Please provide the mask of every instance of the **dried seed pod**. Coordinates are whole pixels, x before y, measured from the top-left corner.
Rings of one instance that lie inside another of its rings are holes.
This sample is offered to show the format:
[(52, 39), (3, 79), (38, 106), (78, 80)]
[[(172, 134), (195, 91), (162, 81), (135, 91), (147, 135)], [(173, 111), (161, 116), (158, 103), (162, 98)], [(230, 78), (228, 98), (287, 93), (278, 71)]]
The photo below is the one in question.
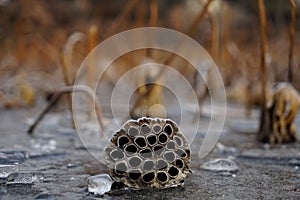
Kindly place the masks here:
[(121, 176), (125, 174), (127, 172), (128, 168), (126, 162), (121, 162), (116, 164), (114, 169), (116, 174)]
[(156, 134), (160, 133), (162, 131), (162, 127), (158, 124), (155, 124), (152, 128), (153, 132)]
[(123, 160), (121, 159), (125, 158), (124, 152), (120, 149), (114, 149), (114, 150), (110, 152), (110, 156), (113, 160), (117, 161), (118, 160)]
[(151, 149), (150, 148), (146, 148), (146, 149), (141, 150), (139, 153), (141, 157), (145, 159), (149, 159), (153, 157), (153, 154)]
[(138, 188), (165, 188), (183, 184), (185, 178), (190, 172), (190, 148), (186, 139), (179, 130), (175, 122), (169, 119), (151, 118), (141, 118), (137, 120), (131, 120), (125, 123), (122, 128), (113, 135), (109, 144), (104, 151), (104, 158), (109, 170), (111, 177), (118, 182), (122, 182), (129, 187)]
[(143, 124), (140, 128), (142, 134), (146, 135), (150, 133), (151, 133), (151, 129), (149, 125), (147, 124)]
[(143, 182), (145, 183), (149, 183), (155, 180), (155, 172), (147, 172), (149, 173), (145, 173), (142, 178)]
[(157, 143), (157, 136), (154, 134), (149, 134), (146, 138), (149, 145), (152, 146), (156, 145)]
[(168, 162), (166, 160), (162, 159), (158, 159), (156, 165), (156, 169), (159, 170), (165, 169), (168, 168)]
[(135, 170), (130, 170), (128, 173), (128, 178), (132, 181), (136, 181), (141, 177), (142, 173), (142, 171), (138, 169), (133, 169)]
[(126, 154), (129, 155), (129, 156), (134, 154), (138, 152), (138, 148), (134, 145), (136, 144), (131, 144), (127, 146), (126, 145), (125, 150)]
[(139, 156), (136, 156), (129, 158), (128, 161), (130, 167), (135, 168), (140, 166), (142, 162), (141, 158), (137, 157)]
[(168, 169), (168, 173), (170, 177), (175, 178), (179, 175), (179, 169), (177, 167), (173, 166), (172, 166)]
[(176, 156), (174, 152), (170, 151), (168, 151), (163, 154), (163, 158), (168, 162), (171, 163), (175, 160)]
[(166, 133), (162, 132), (158, 137), (158, 142), (161, 144), (166, 144), (168, 141), (168, 135)]
[(182, 147), (183, 143), (182, 139), (180, 137), (176, 136), (173, 137), (175, 144), (176, 142), (177, 147)]
[(139, 130), (138, 129), (134, 127), (130, 127), (128, 131), (128, 135), (132, 137), (134, 137), (138, 135), (139, 135)]
[(142, 169), (145, 171), (153, 170), (155, 165), (154, 161), (150, 160), (146, 160), (143, 165)]
[(164, 151), (165, 151), (163, 146), (161, 145), (157, 145), (153, 147), (153, 151), (156, 156), (159, 157), (161, 156)]
[(144, 137), (143, 136), (139, 136), (134, 139), (134, 143), (141, 149), (146, 148), (147, 147), (147, 143)]
[(166, 149), (169, 150), (173, 150), (173, 152), (176, 148), (176, 145), (174, 141), (172, 141), (172, 140), (168, 142), (166, 146)]
[(159, 171), (157, 174), (157, 179), (159, 182), (164, 184), (168, 182), (169, 178), (167, 173), (163, 171)]
[(117, 141), (117, 146), (121, 148), (122, 149), (124, 149), (124, 146), (130, 142), (129, 138), (127, 136), (123, 135), (124, 136), (120, 136)]

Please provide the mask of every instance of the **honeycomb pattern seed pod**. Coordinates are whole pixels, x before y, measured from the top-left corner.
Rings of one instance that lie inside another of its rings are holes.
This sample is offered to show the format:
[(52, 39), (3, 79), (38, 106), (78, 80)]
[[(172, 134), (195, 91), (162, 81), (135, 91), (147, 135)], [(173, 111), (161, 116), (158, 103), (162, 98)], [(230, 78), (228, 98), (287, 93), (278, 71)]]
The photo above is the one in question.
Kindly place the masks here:
[(118, 182), (122, 182), (129, 187), (140, 189), (143, 188), (164, 188), (182, 185), (186, 177), (190, 172), (190, 147), (186, 139), (179, 129), (176, 123), (169, 119), (151, 118), (139, 118), (141, 119), (127, 121), (120, 130), (114, 133), (109, 144), (104, 151), (104, 158), (110, 174), (113, 179)]

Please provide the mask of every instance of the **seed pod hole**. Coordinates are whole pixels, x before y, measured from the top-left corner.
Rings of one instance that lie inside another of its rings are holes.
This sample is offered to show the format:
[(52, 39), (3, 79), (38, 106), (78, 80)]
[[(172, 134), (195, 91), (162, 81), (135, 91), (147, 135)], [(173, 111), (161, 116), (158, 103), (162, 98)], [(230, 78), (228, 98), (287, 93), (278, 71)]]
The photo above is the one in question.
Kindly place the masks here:
[(169, 150), (173, 150), (177, 147), (176, 146), (174, 141), (169, 141), (166, 146), (167, 149)]
[(168, 137), (165, 133), (161, 133), (159, 136), (158, 140), (160, 144), (164, 144), (168, 141)]
[(177, 136), (174, 136), (173, 138), (178, 147), (181, 147), (183, 143), (181, 138)]
[(150, 129), (149, 125), (145, 124), (143, 124), (140, 129), (141, 129), (142, 134), (147, 134), (151, 132), (151, 127)]
[(155, 173), (154, 172), (151, 172), (144, 174), (142, 180), (144, 181), (142, 182), (148, 183), (152, 182), (155, 178)]
[(151, 149), (147, 148), (140, 151), (140, 156), (146, 159), (152, 158), (153, 156)]
[(125, 156), (122, 150), (118, 149), (116, 149), (114, 150), (110, 153), (110, 155), (114, 160), (120, 160), (124, 158)]
[(132, 167), (136, 167), (140, 166), (140, 165), (142, 161), (139, 157), (135, 156), (136, 157), (131, 157), (128, 162), (130, 163), (128, 164)]
[(127, 167), (125, 163), (121, 162), (123, 163), (120, 163), (116, 164), (115, 169), (115, 173), (118, 175), (122, 175), (127, 171)]
[(179, 171), (176, 167), (172, 166), (171, 166), (168, 171), (168, 174), (172, 177), (176, 177), (179, 173)]
[(157, 156), (160, 156), (164, 151), (164, 147), (160, 145), (157, 145), (153, 147), (154, 154)]
[(130, 140), (129, 139), (129, 138), (125, 136), (121, 136), (120, 138), (119, 136), (117, 143), (118, 147), (122, 148), (123, 150), (124, 146), (124, 145), (128, 144)]
[(128, 131), (128, 133), (131, 137), (135, 137), (135, 136), (139, 135), (139, 130), (135, 127), (130, 127)]
[(161, 171), (157, 173), (157, 180), (162, 183), (164, 183), (168, 181), (168, 175), (164, 172)]
[(175, 166), (179, 168), (180, 169), (182, 169), (184, 166), (184, 162), (180, 159), (176, 159), (175, 164)]
[(186, 158), (187, 156), (186, 152), (184, 150), (180, 149), (176, 149), (175, 152), (178, 156), (182, 158)]
[(173, 131), (173, 129), (171, 125), (167, 124), (164, 128), (164, 132), (168, 134), (170, 137), (172, 135)]
[(140, 170), (131, 170), (128, 174), (129, 179), (133, 180), (131, 181), (136, 181), (141, 177), (142, 173)]
[(149, 171), (147, 170), (152, 170), (154, 167), (154, 162), (152, 160), (148, 160), (144, 162), (143, 169), (144, 170)]
[(174, 161), (176, 157), (174, 153), (170, 151), (169, 151), (165, 153), (164, 152), (164, 156), (165, 160), (166, 160), (170, 163)]
[(131, 155), (138, 152), (138, 151), (137, 147), (133, 144), (129, 145), (125, 148), (126, 153), (129, 155)]
[(148, 145), (147, 144), (144, 137), (140, 136), (138, 137), (136, 137), (134, 141), (136, 145), (140, 148), (144, 148)]
[(154, 125), (153, 127), (153, 131), (156, 133), (159, 133), (161, 130), (162, 129), (160, 125), (156, 124), (158, 125)]
[(162, 169), (166, 169), (168, 167), (168, 163), (164, 160), (163, 159), (159, 159), (158, 161), (157, 159), (156, 168), (156, 169), (161, 170)]
[(148, 144), (151, 146), (155, 145), (157, 142), (157, 136), (153, 134), (149, 135), (147, 137)]

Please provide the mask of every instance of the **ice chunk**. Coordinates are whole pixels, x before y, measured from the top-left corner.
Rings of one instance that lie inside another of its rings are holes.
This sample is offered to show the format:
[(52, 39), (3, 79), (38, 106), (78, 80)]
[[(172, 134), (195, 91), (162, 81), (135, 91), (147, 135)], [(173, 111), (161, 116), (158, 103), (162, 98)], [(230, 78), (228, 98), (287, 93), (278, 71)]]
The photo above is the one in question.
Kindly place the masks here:
[(111, 190), (111, 187), (113, 182), (111, 178), (108, 174), (100, 174), (98, 175), (89, 177), (87, 180), (88, 186), (88, 191), (97, 195), (102, 195), (107, 192)]
[(210, 161), (209, 161), (205, 163), (200, 167), (203, 169), (212, 171), (221, 172), (237, 172), (238, 170), (238, 165), (237, 167), (236, 163), (229, 159), (215, 159)]
[(1, 179), (6, 178), (12, 173), (15, 173), (19, 171), (19, 165), (17, 164), (11, 164), (7, 165), (0, 165), (0, 177)]
[(17, 173), (13, 173), (8, 176), (7, 180), (7, 184), (32, 184), (39, 181), (40, 180), (44, 178), (41, 176), (43, 175), (30, 172), (21, 172)]

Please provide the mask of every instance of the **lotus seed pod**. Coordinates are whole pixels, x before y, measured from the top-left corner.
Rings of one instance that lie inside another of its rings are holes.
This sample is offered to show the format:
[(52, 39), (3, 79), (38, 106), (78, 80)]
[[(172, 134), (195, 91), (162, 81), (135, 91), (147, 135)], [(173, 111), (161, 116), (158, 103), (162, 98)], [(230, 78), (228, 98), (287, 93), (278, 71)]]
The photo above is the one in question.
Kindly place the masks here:
[(190, 172), (190, 148), (188, 142), (182, 133), (180, 132), (176, 123), (169, 119), (151, 118), (140, 118), (140, 119), (127, 121), (120, 130), (113, 134), (109, 144), (104, 151), (104, 158), (111, 176), (116, 182), (122, 182), (129, 187), (140, 189), (143, 188), (164, 188), (182, 185), (186, 177)]

